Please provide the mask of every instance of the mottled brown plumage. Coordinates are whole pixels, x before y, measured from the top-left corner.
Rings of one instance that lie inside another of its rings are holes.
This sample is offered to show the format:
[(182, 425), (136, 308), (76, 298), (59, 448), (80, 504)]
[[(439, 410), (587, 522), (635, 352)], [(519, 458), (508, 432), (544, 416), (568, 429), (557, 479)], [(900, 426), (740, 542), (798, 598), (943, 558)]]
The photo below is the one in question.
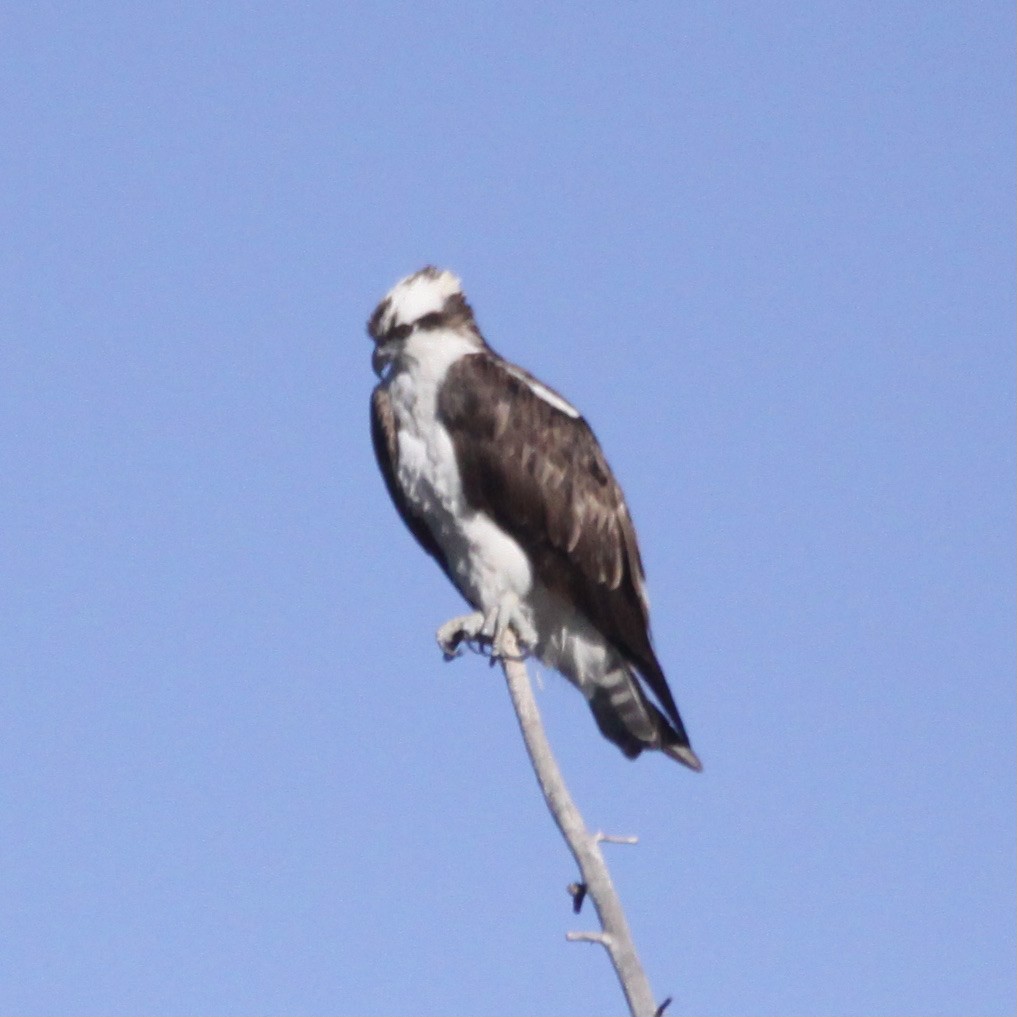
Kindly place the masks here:
[(451, 367), (439, 398), (438, 413), (454, 442), (466, 496), (472, 507), (487, 512), (507, 532), (527, 548), (539, 579), (548, 587), (573, 602), (646, 681), (683, 740), (688, 741), (679, 713), (649, 638), (649, 617), (644, 572), (632, 522), (621, 490), (590, 427), (582, 417), (571, 417), (534, 393), (518, 366), (508, 371), (503, 360), (485, 350), (462, 358)]

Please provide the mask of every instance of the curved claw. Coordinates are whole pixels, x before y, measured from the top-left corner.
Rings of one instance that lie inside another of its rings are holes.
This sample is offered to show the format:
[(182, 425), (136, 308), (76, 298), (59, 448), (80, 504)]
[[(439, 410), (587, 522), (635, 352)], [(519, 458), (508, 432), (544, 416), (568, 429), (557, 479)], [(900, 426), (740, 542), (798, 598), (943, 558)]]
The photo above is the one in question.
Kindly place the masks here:
[[(518, 598), (512, 595), (505, 595), (497, 605), (485, 614), (479, 611), (452, 619), (437, 628), (436, 639), (447, 662), (461, 655), (464, 644), (477, 652), (488, 652), (493, 660), (525, 657), (537, 644), (537, 634), (520, 609)], [(509, 653), (505, 643), (510, 629), (515, 632), (519, 648), (519, 653)]]
[(481, 636), (485, 621), (485, 617), (482, 612), (477, 611), (471, 614), (453, 618), (439, 627), (436, 633), (436, 638), (446, 661), (454, 659), (462, 653), (462, 643), (473, 644)]

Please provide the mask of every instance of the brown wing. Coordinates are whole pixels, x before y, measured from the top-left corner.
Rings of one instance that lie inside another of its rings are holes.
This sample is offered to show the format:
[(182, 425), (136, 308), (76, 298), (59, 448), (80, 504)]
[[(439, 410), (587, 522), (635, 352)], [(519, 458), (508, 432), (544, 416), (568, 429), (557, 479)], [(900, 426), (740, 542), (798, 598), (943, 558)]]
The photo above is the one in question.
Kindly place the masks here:
[(371, 430), (374, 452), (388, 492), (403, 521), (421, 546), (436, 560), (450, 580), (456, 585), (448, 566), (447, 559), (425, 520), (414, 513), (397, 480), (398, 454), (395, 418), (388, 392), (380, 386), (374, 389), (371, 402)]
[(680, 732), (684, 730), (672, 695), (650, 643), (648, 609), (644, 591), (644, 575), (633, 526), (623, 496), (591, 429), (581, 417), (573, 417), (532, 391), (526, 373), (486, 351), (461, 358), (450, 369), (440, 392), (438, 411), (456, 450), (465, 495), (471, 506), (489, 513), (504, 530), (534, 551), (534, 568), (543, 583), (577, 603), (588, 619), (640, 673)]

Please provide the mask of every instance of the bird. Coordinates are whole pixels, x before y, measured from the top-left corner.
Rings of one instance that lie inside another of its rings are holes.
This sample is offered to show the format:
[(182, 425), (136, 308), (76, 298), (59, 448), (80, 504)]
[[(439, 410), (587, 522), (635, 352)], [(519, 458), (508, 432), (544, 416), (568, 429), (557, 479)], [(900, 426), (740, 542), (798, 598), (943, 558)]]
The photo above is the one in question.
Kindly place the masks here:
[(646, 750), (657, 750), (694, 771), (702, 770), (652, 643), (645, 575), (634, 527), (623, 493), (589, 424), (568, 400), (523, 368), (503, 358), (485, 341), (456, 274), (429, 265), (399, 281), (376, 306), (367, 323), (377, 384), (372, 391), (370, 413), (373, 448), (385, 486), (403, 522), (473, 609), (439, 626), (436, 639), (448, 660), (466, 645), (489, 648), (493, 658), (510, 655), (506, 641), (510, 630), (522, 651), (565, 676), (585, 697), (601, 734), (631, 760)]

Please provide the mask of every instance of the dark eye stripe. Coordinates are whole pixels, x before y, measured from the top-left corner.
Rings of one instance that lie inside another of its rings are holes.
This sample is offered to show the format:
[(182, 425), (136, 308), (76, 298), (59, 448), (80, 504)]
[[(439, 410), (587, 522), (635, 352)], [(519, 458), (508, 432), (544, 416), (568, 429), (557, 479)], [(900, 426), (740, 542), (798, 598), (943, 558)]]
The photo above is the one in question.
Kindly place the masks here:
[(446, 323), (446, 316), (441, 312), (432, 312), (419, 319), (416, 323), (417, 327), (423, 330), (428, 330), (440, 327)]
[(448, 317), (442, 312), (432, 312), (423, 316), (412, 324), (405, 324), (393, 325), (386, 333), (386, 340), (400, 341), (405, 339), (417, 329), (425, 331), (442, 327), (448, 323)]

